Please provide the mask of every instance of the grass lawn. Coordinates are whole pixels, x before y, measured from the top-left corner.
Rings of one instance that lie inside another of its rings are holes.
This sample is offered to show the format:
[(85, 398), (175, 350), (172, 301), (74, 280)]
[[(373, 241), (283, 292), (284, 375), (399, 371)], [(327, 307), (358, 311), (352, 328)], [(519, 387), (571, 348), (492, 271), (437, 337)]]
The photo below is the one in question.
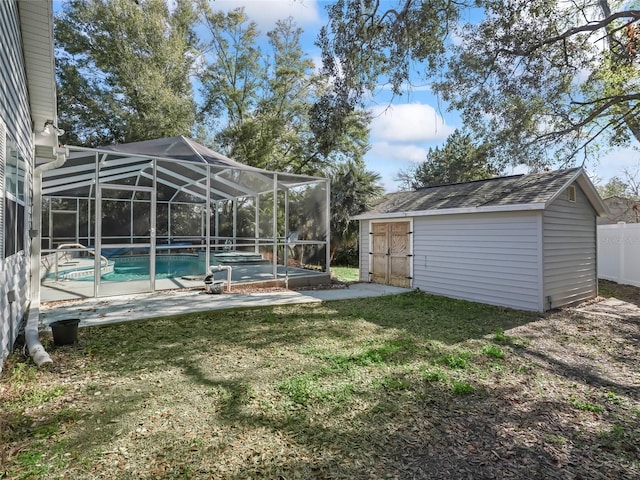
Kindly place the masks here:
[(339, 281), (347, 283), (352, 282), (357, 282), (359, 279), (359, 269), (356, 267), (337, 267), (331, 266), (331, 273), (332, 277)]
[[(566, 310), (542, 316), (411, 292), (396, 296), (301, 305), (204, 313), (81, 329), (77, 346), (54, 348), (47, 337), (44, 342), (55, 363), (51, 370), (38, 370), (18, 352), (8, 358), (0, 381), (0, 478), (20, 479), (171, 478), (357, 479), (560, 478), (640, 478), (640, 434), (639, 317)], [(608, 285), (607, 294), (616, 294), (615, 286)]]

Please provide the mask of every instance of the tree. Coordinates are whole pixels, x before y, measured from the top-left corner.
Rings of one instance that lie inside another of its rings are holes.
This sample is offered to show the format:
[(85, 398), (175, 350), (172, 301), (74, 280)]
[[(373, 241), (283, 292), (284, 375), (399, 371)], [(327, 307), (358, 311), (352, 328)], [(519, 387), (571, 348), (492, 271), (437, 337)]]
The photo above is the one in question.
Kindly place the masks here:
[(260, 60), (262, 53), (256, 46), (258, 34), (256, 23), (249, 23), (244, 11), (240, 9), (227, 13), (213, 11), (205, 1), (203, 7), (204, 19), (210, 38), (206, 46), (206, 65), (201, 77), (204, 103), (201, 109), (204, 119), (218, 131), (215, 137), (218, 147), (231, 157), (254, 166), (264, 166), (254, 157), (261, 156), (262, 148), (257, 144), (258, 134), (256, 125), (252, 120), (262, 89), (262, 82), (265, 75)]
[(623, 172), (627, 186), (627, 191), (628, 195), (634, 198), (640, 199), (640, 161), (638, 161), (634, 168), (625, 168)]
[(337, 249), (354, 242), (358, 234), (357, 223), (351, 220), (351, 217), (365, 211), (372, 206), (376, 199), (382, 196), (384, 190), (380, 183), (380, 175), (376, 173), (366, 170), (364, 162), (350, 161), (335, 165), (330, 173), (331, 183), (331, 249), (330, 256), (332, 260)]
[(76, 145), (95, 146), (190, 134), (194, 127), (196, 111), (190, 77), (196, 61), (198, 42), (193, 29), (198, 14), (189, 0), (175, 0), (170, 10), (165, 0), (72, 0), (64, 4), (62, 13), (57, 15), (55, 24), (58, 101), (60, 108), (60, 125), (66, 132), (62, 140)]
[(450, 135), (442, 148), (438, 147), (429, 150), (426, 161), (398, 174), (396, 178), (407, 189), (417, 189), (435, 185), (479, 180), (493, 177), (501, 173), (501, 168), (490, 161), (490, 150), (484, 146), (477, 146), (473, 144), (470, 134), (457, 130)]
[(368, 132), (369, 116), (362, 110), (354, 110), (346, 117), (341, 129), (329, 132), (324, 126), (312, 121), (312, 109), (328, 86), (327, 80), (313, 72), (313, 63), (302, 50), (300, 43), (301, 30), (290, 19), (278, 21), (274, 30), (268, 32), (269, 50), (264, 52), (257, 45), (259, 33), (255, 24), (249, 21), (242, 8), (224, 14), (206, 7), (204, 16), (209, 35), (206, 71), (202, 78), (204, 102), (202, 110), (204, 117), (212, 124), (223, 123), (215, 137), (218, 148), (228, 155), (246, 164), (273, 170), (316, 175), (323, 173), (334, 163), (362, 158), (368, 147)]
[[(318, 42), (322, 49), (325, 72), (336, 77), (331, 107), (338, 118), (359, 102), (365, 92), (381, 82), (390, 83), (398, 95), (418, 70), (428, 80), (435, 80), (432, 87), (452, 108), (461, 111), (464, 122), (481, 142), (492, 147), (492, 153), (499, 162), (525, 163), (540, 168), (554, 162), (566, 163), (584, 161), (603, 147), (624, 145), (640, 140), (639, 116), (640, 104), (638, 57), (640, 38), (640, 11), (629, 6), (634, 3), (615, 4), (619, 10), (612, 10), (609, 0), (565, 2), (561, 0), (487, 0), (451, 2), (447, 0), (399, 0), (392, 4), (375, 0), (337, 0), (328, 10), (330, 23), (320, 34)], [(481, 19), (475, 22), (460, 22), (460, 12), (470, 12), (471, 7), (480, 7)]]
[(614, 175), (604, 186), (598, 187), (599, 194), (603, 198), (607, 198), (613, 196), (627, 196), (628, 192), (628, 184), (626, 183), (618, 177)]
[(604, 185), (597, 188), (602, 198), (606, 198), (612, 196), (616, 196), (627, 197), (633, 199), (640, 199), (640, 161), (632, 168), (625, 168), (623, 171), (623, 178), (616, 176), (613, 177)]

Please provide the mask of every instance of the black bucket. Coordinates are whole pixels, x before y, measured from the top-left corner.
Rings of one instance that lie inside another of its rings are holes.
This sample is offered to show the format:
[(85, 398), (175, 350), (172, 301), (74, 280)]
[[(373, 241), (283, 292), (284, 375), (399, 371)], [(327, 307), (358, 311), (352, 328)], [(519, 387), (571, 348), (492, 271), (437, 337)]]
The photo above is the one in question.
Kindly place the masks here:
[(53, 322), (50, 325), (52, 332), (54, 344), (58, 346), (74, 344), (77, 340), (78, 327), (80, 320), (78, 319), (67, 319)]

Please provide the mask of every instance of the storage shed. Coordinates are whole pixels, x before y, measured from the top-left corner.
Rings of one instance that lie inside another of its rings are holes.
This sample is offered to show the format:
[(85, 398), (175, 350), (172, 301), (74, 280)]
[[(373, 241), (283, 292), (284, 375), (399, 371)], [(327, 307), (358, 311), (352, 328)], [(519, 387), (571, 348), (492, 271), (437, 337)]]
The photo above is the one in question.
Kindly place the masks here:
[(372, 209), (353, 218), (360, 221), (360, 280), (414, 288), (430, 293), (513, 308), (540, 312), (597, 297), (597, 240), (596, 217), (606, 213), (606, 208), (597, 191), (582, 168), (569, 169), (430, 187), (413, 191), (402, 191), (389, 195)]

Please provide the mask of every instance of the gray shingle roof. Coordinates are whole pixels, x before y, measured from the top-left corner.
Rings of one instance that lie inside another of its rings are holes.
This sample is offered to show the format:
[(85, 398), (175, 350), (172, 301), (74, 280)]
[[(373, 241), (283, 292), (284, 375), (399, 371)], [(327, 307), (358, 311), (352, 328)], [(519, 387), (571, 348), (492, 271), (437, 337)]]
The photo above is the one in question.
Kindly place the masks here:
[(577, 168), (548, 172), (509, 176), (469, 182), (429, 187), (413, 191), (402, 191), (387, 195), (384, 200), (368, 211), (366, 215), (437, 210), (461, 208), (496, 207), (546, 203), (573, 179), (583, 169)]

